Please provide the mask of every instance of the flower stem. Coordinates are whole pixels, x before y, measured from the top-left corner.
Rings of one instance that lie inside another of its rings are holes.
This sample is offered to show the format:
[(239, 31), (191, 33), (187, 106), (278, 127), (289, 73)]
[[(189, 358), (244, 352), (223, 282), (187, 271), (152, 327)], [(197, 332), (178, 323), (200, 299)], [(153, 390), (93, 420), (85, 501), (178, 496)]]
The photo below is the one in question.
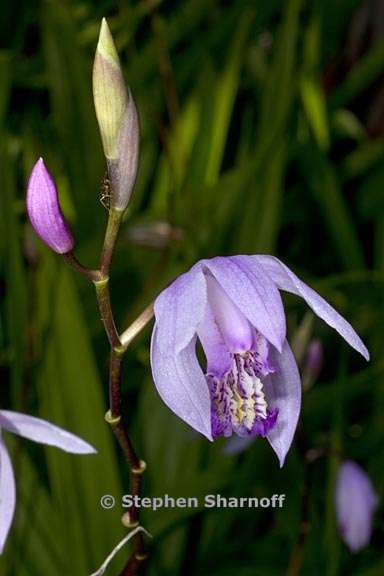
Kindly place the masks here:
[(121, 334), (120, 338), (122, 346), (126, 349), (134, 338), (138, 335), (151, 320), (154, 314), (154, 306), (152, 301), (144, 310), (128, 328)]
[(74, 270), (82, 275), (89, 280), (96, 282), (100, 280), (102, 276), (101, 275), (100, 270), (93, 270), (86, 267), (81, 264), (72, 251), (62, 254), (64, 259)]
[[(109, 384), (109, 400), (110, 406), (105, 417), (112, 430), (129, 465), (130, 477), (130, 491), (133, 496), (141, 494), (142, 476), (146, 468), (145, 462), (139, 459), (128, 434), (121, 411), (122, 400), (121, 391), (122, 367), (123, 357), (131, 342), (153, 317), (153, 304), (149, 305), (142, 313), (120, 336), (115, 323), (110, 297), (109, 280), (110, 267), (123, 214), (122, 210), (110, 209), (109, 216), (101, 256), (99, 270), (92, 270), (83, 266), (71, 251), (63, 255), (66, 261), (74, 270), (93, 282), (95, 287), (98, 306), (101, 317), (110, 345)], [(135, 576), (140, 565), (146, 559), (143, 534), (139, 531), (134, 538), (134, 550), (121, 576)], [(133, 506), (123, 517), (123, 522), (126, 527), (132, 529), (139, 524), (139, 508)]]
[(112, 208), (109, 213), (108, 221), (101, 256), (100, 271), (103, 277), (108, 276), (115, 246), (122, 218), (124, 211), (114, 208)]
[(118, 332), (115, 324), (110, 300), (109, 277), (106, 276), (99, 280), (93, 282), (96, 290), (96, 295), (101, 318), (112, 349), (119, 350), (122, 346)]

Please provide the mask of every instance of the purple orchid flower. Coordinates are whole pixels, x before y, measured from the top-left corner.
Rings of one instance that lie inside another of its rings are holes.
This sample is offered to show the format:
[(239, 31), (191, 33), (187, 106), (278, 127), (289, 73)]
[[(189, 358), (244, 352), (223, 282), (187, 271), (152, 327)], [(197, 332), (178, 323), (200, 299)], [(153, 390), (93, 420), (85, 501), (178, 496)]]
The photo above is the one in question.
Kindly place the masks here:
[(46, 167), (42, 158), (40, 158), (33, 167), (28, 184), (26, 201), (29, 218), (34, 229), (43, 241), (54, 251), (60, 254), (64, 254), (70, 252), (74, 246), (74, 240), (68, 225), (61, 211), (55, 184)]
[[(155, 384), (162, 399), (179, 417), (211, 440), (221, 436), (230, 437), (234, 431), (240, 437), (267, 437), (282, 466), (296, 429), (301, 403), (301, 382), (296, 362), (286, 339), (285, 315), (279, 289), (301, 296), (317, 315), (330, 325), (354, 348), (368, 360), (369, 354), (364, 344), (348, 322), (342, 317), (319, 295), (299, 279), (292, 271), (276, 258), (271, 256), (248, 256), (242, 255), (201, 260), (163, 291), (155, 301), (155, 313), (156, 321), (152, 337), (151, 362)], [(205, 375), (199, 364), (196, 353), (197, 338), (202, 346), (206, 359)]]
[(89, 454), (97, 452), (94, 448), (85, 441), (61, 428), (41, 419), (12, 411), (0, 410), (0, 554), (2, 553), (12, 522), (15, 510), (16, 498), (16, 492), (14, 474), (9, 454), (1, 434), (1, 430), (5, 430), (11, 432), (39, 443), (58, 447), (67, 452), (79, 454)]
[(335, 502), (337, 521), (341, 536), (345, 543), (354, 554), (368, 545), (372, 531), (373, 516), (378, 504), (378, 498), (370, 479), (361, 467), (352, 461), (345, 461), (340, 467), (337, 475), (335, 495)]

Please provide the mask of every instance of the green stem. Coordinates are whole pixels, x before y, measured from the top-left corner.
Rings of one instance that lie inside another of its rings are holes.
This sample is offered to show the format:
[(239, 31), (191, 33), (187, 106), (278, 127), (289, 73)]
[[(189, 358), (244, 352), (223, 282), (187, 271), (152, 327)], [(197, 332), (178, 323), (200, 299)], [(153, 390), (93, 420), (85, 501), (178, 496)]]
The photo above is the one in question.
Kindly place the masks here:
[(93, 270), (86, 267), (81, 264), (75, 255), (72, 251), (62, 254), (65, 261), (78, 273), (79, 273), (86, 278), (94, 282), (98, 281), (102, 278), (100, 270)]
[[(80, 263), (72, 252), (63, 255), (68, 264), (76, 271), (94, 283), (99, 311), (110, 345), (109, 391), (110, 401), (110, 407), (105, 417), (111, 428), (122, 450), (129, 465), (130, 477), (130, 491), (133, 496), (141, 494), (142, 476), (146, 466), (145, 462), (139, 459), (127, 432), (121, 412), (122, 399), (121, 394), (122, 362), (123, 356), (134, 337), (143, 329), (153, 316), (153, 304), (149, 305), (143, 312), (120, 337), (116, 327), (110, 298), (109, 279), (110, 267), (123, 214), (123, 210), (111, 209), (109, 213), (109, 217), (102, 250), (99, 270), (92, 270), (85, 267)], [(142, 532), (135, 535), (134, 550), (127, 564), (122, 573), (125, 576), (134, 576), (140, 565), (146, 557)], [(139, 523), (139, 509), (133, 506), (124, 517), (126, 528), (132, 528)]]
[(109, 276), (109, 272), (116, 242), (122, 219), (124, 211), (114, 208), (112, 208), (109, 213), (109, 216), (101, 256), (100, 271), (103, 277)]
[(146, 325), (150, 322), (154, 315), (154, 306), (151, 302), (136, 319), (121, 335), (120, 338), (122, 346), (126, 349), (135, 337), (143, 330)]
[(334, 495), (337, 472), (340, 464), (340, 456), (342, 449), (342, 435), (344, 420), (343, 408), (344, 404), (343, 398), (347, 372), (348, 361), (347, 352), (342, 351), (337, 382), (334, 386), (333, 394), (334, 396), (332, 422), (332, 427), (330, 433), (330, 444), (328, 468), (328, 475), (326, 495), (325, 540), (327, 563), (325, 573), (329, 576), (335, 576), (339, 573), (340, 551), (340, 539), (337, 533), (335, 518)]
[(101, 279), (94, 282), (98, 305), (102, 321), (112, 349), (121, 350), (122, 345), (115, 323), (111, 306), (109, 286), (109, 279), (107, 275)]

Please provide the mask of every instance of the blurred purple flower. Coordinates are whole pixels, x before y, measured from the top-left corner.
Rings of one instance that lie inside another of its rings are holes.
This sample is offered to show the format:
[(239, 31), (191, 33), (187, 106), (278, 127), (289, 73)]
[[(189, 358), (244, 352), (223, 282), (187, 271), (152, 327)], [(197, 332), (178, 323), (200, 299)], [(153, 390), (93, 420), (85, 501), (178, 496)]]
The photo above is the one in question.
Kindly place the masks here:
[(88, 454), (96, 452), (94, 448), (86, 442), (78, 437), (44, 420), (16, 412), (0, 410), (0, 554), (2, 553), (12, 522), (14, 514), (16, 501), (16, 491), (13, 470), (8, 451), (2, 438), (1, 431), (6, 430), (39, 443), (58, 447), (67, 452), (79, 454)]
[(254, 442), (255, 438), (251, 436), (245, 437), (241, 437), (237, 435), (232, 435), (224, 445), (223, 452), (229, 456), (236, 456), (241, 453), (248, 449), (253, 442)]
[(351, 551), (355, 553), (368, 545), (371, 536), (373, 516), (378, 502), (378, 498), (370, 479), (366, 473), (354, 461), (345, 461), (340, 467), (338, 473), (336, 483), (335, 499), (337, 522), (340, 533), (342, 538)]
[[(234, 432), (241, 437), (266, 436), (282, 465), (293, 438), (299, 416), (301, 397), (301, 386), (299, 372), (286, 338), (285, 315), (279, 289), (300, 295), (317, 315), (338, 331), (341, 336), (368, 360), (368, 351), (352, 327), (320, 296), (305, 284), (279, 260), (270, 256), (232, 256), (200, 261), (179, 277), (157, 297), (155, 304), (156, 321), (152, 337), (151, 362), (155, 384), (162, 399), (179, 417), (211, 440), (221, 436), (229, 437)], [(196, 355), (197, 337), (208, 361), (204, 376)]]
[(26, 201), (28, 214), (33, 228), (40, 237), (51, 249), (60, 254), (66, 253), (72, 250), (74, 246), (74, 239), (61, 211), (55, 184), (45, 166), (41, 157), (34, 166), (29, 179), (27, 190), (27, 197)]

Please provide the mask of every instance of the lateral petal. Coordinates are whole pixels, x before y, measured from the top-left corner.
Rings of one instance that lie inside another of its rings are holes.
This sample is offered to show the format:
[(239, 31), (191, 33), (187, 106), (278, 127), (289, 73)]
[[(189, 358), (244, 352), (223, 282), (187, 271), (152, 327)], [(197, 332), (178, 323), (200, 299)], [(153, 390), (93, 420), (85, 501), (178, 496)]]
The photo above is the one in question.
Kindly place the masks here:
[(187, 346), (196, 333), (197, 327), (203, 318), (205, 311), (207, 295), (206, 283), (199, 262), (187, 272), (178, 277), (172, 284), (162, 291), (156, 299), (154, 307), (157, 327), (157, 343), (163, 354), (176, 354)]
[(278, 409), (278, 415), (276, 423), (272, 430), (267, 435), (268, 440), (279, 459), (281, 468), (284, 463), (286, 455), (291, 445), (297, 425), (300, 412), (301, 402), (301, 381), (296, 361), (287, 341), (285, 341), (281, 354), (274, 350), (271, 351), (271, 361), (276, 370), (274, 373), (268, 375), (265, 380), (264, 389), (268, 404), (272, 409)]
[(16, 500), (16, 492), (14, 474), (8, 451), (0, 434), (0, 555), (3, 551), (5, 544), (12, 522), (14, 516)]
[(262, 265), (265, 271), (275, 283), (278, 288), (302, 297), (313, 311), (330, 326), (336, 330), (346, 341), (349, 345), (361, 354), (367, 360), (369, 360), (369, 352), (359, 336), (348, 322), (329, 304), (315, 291), (298, 278), (290, 269), (277, 258), (272, 256), (261, 255), (252, 257), (256, 266)]
[(160, 396), (166, 405), (179, 417), (212, 441), (210, 398), (207, 384), (203, 373), (196, 356), (196, 335), (179, 354), (164, 354), (159, 344), (160, 333), (156, 324), (152, 333), (151, 351), (151, 363), (154, 382)]
[(85, 454), (96, 453), (96, 450), (89, 444), (77, 436), (45, 420), (16, 412), (4, 410), (0, 410), (0, 427), (18, 435), (36, 442), (57, 447), (69, 453)]

